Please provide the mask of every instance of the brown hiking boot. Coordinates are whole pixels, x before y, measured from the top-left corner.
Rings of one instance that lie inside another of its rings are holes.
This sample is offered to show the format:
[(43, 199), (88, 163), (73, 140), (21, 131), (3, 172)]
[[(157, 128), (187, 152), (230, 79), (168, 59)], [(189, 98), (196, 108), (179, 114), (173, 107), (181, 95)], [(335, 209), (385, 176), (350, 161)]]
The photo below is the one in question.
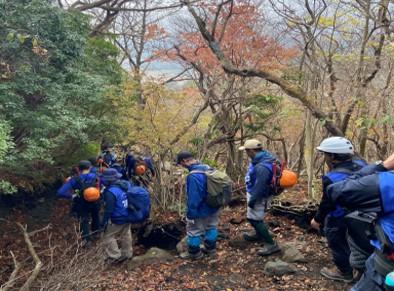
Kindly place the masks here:
[(335, 267), (329, 268), (325, 267), (320, 270), (320, 274), (325, 277), (331, 280), (345, 282), (345, 283), (349, 283), (353, 281), (353, 274), (352, 272), (346, 273), (344, 273), (339, 270)]

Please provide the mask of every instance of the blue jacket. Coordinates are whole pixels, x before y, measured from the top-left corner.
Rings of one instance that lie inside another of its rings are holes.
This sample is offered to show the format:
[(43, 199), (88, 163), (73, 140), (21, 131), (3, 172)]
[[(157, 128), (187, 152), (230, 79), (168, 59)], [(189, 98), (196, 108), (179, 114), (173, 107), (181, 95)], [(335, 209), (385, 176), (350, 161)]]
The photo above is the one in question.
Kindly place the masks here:
[[(81, 186), (78, 182), (76, 177), (72, 177), (70, 180), (65, 183), (59, 188), (57, 192), (57, 196), (61, 198), (71, 199), (74, 191), (77, 190), (81, 190)], [(95, 183), (97, 179), (97, 175), (94, 173), (89, 172), (91, 173), (81, 174), (80, 173), (79, 177), (83, 183), (88, 184), (93, 184)]]
[(333, 205), (337, 203), (353, 211), (358, 210), (364, 212), (373, 212), (378, 214), (378, 222), (392, 243), (394, 243), (394, 171), (388, 171), (380, 165), (368, 165), (345, 180), (331, 185), (327, 190), (327, 194), (330, 201)]
[(150, 171), (153, 177), (154, 175), (155, 177), (155, 171), (153, 163), (152, 158), (148, 156), (144, 156), (143, 159), (143, 160), (147, 166)]
[(103, 159), (105, 164), (109, 166), (107, 167), (111, 167), (115, 162), (116, 164), (116, 155), (114, 153), (110, 152), (104, 152), (102, 153), (102, 157)]
[[(205, 174), (201, 173), (191, 173), (187, 176), (186, 183), (187, 211), (187, 219), (205, 218), (215, 213), (219, 208), (212, 208), (207, 205), (205, 201), (207, 194), (207, 179)], [(197, 163), (192, 165), (188, 168), (189, 172), (194, 171), (204, 171), (210, 168), (206, 165)]]
[(321, 201), (317, 212), (314, 218), (318, 223), (323, 223), (327, 215), (330, 215), (334, 217), (344, 217), (345, 211), (338, 205), (333, 205), (328, 201), (327, 194), (327, 187), (332, 184), (344, 180), (348, 177), (353, 173), (359, 170), (367, 164), (364, 161), (359, 159), (355, 159), (353, 160), (344, 162), (336, 164), (331, 171), (325, 174), (322, 178), (322, 182), (323, 188)]
[(272, 154), (267, 151), (261, 151), (255, 155), (249, 164), (247, 172), (245, 178), (246, 189), (250, 196), (251, 203), (263, 201), (261, 200), (271, 195), (271, 191), (270, 187), (272, 180), (272, 163), (277, 159)]
[(111, 222), (115, 224), (123, 224), (128, 223), (128, 206), (127, 191), (131, 189), (131, 184), (127, 181), (121, 180), (123, 181), (118, 181), (110, 185), (105, 189), (104, 194), (105, 208), (103, 218), (103, 225), (107, 224), (109, 219), (111, 219)]

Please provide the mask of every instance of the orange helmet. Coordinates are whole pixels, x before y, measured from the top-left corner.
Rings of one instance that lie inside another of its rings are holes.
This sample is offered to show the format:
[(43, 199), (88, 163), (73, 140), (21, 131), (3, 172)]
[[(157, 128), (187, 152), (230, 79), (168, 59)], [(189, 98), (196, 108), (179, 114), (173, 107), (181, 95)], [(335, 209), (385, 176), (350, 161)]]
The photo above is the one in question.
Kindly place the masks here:
[(146, 169), (145, 165), (141, 164), (139, 165), (137, 165), (135, 169), (135, 174), (138, 175), (143, 175), (145, 173)]
[(293, 186), (297, 183), (297, 178), (296, 174), (292, 171), (284, 169), (279, 180), (280, 186), (282, 188), (289, 188)]
[(100, 192), (98, 188), (94, 187), (87, 187), (83, 192), (83, 197), (86, 201), (90, 202), (94, 202), (100, 199)]

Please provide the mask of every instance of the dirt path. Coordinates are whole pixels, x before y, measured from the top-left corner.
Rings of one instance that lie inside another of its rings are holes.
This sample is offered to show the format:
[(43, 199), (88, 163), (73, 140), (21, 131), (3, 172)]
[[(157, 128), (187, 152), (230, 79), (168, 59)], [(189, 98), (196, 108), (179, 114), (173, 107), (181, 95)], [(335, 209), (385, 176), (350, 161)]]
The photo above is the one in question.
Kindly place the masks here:
[[(197, 262), (184, 261), (178, 258), (169, 263), (160, 263), (139, 267), (131, 271), (127, 269), (127, 263), (113, 266), (108, 266), (102, 271), (96, 272), (88, 278), (92, 283), (90, 288), (77, 290), (345, 290), (349, 289), (350, 285), (332, 282), (321, 277), (318, 271), (324, 266), (331, 266), (326, 246), (317, 235), (295, 226), (294, 222), (286, 218), (268, 215), (267, 221), (279, 244), (285, 244), (291, 242), (297, 245), (302, 253), (307, 258), (307, 263), (296, 264), (297, 273), (278, 277), (267, 276), (263, 271), (266, 261), (281, 257), (277, 255), (267, 258), (262, 258), (254, 255), (259, 246), (255, 244), (248, 244), (246, 248), (239, 248), (231, 247), (231, 242), (249, 228), (248, 222), (244, 221), (237, 225), (231, 224), (230, 220), (235, 218), (239, 220), (245, 216), (244, 207), (239, 206), (222, 212), (220, 223), (220, 230), (228, 237), (219, 241), (217, 254), (215, 258), (206, 258)], [(76, 221), (68, 217), (68, 205), (62, 201), (58, 201), (53, 204), (50, 220), (52, 225), (51, 229), (34, 235), (32, 239), (45, 264), (49, 262), (51, 257), (56, 263), (57, 258), (62, 256), (63, 250), (75, 240), (75, 231)], [(12, 221), (29, 221), (30, 217), (27, 213), (15, 212), (9, 217), (10, 223), (2, 226), (2, 236), (0, 242), (0, 266), (2, 283), (7, 278), (12, 270), (12, 261), (8, 251), (12, 249), (20, 260), (24, 259), (27, 269), (32, 267), (30, 259), (26, 260), (27, 254), (26, 248), (19, 232), (13, 228)], [(146, 250), (136, 245), (136, 254), (139, 255)], [(49, 256), (48, 245), (54, 246), (53, 257)], [(42, 273), (39, 279), (46, 280), (46, 274)], [(32, 212), (36, 215), (38, 210)]]
[(197, 262), (191, 262), (178, 259), (170, 263), (144, 266), (132, 271), (125, 271), (126, 264), (108, 269), (103, 276), (113, 280), (101, 280), (97, 287), (103, 290), (122, 290), (126, 287), (132, 290), (345, 290), (349, 289), (350, 285), (333, 282), (322, 278), (319, 273), (320, 269), (324, 266), (330, 265), (330, 260), (321, 238), (316, 235), (299, 228), (286, 218), (268, 216), (267, 221), (278, 226), (273, 231), (280, 244), (291, 242), (296, 243), (302, 246), (301, 251), (307, 259), (307, 263), (295, 264), (298, 270), (297, 274), (278, 277), (267, 276), (263, 271), (266, 261), (280, 258), (280, 254), (267, 258), (262, 258), (255, 255), (258, 245), (251, 244), (245, 249), (234, 248), (229, 245), (230, 241), (236, 238), (249, 228), (248, 223), (244, 222), (239, 225), (233, 225), (229, 223), (230, 219), (244, 215), (242, 206), (222, 212), (220, 228), (227, 231), (229, 238), (220, 241), (216, 258), (206, 258)]

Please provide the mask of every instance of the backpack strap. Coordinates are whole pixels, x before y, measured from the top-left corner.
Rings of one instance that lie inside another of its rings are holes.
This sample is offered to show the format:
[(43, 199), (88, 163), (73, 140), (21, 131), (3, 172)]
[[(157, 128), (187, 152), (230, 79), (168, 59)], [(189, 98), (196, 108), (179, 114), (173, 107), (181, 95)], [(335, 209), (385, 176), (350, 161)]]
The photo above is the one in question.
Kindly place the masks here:
[(83, 191), (85, 186), (83, 181), (82, 180), (80, 176), (76, 176), (75, 179), (76, 182), (79, 188), (80, 189), (75, 189), (78, 190)]

